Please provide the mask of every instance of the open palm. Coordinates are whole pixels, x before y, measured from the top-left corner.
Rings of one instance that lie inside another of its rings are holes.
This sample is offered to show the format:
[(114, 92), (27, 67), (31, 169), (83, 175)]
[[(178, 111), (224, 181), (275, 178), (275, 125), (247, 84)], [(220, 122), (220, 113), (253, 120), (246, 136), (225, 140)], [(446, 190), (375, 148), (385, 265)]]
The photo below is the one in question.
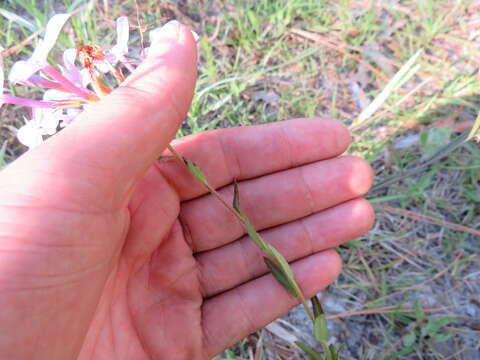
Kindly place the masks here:
[[(2, 331), (0, 350), (1, 358), (98, 359), (207, 359), (289, 310), (296, 302), (267, 272), (260, 253), (245, 235), (240, 223), (177, 162), (156, 160), (172, 139), (190, 104), (195, 81), (195, 43), (187, 29), (180, 27), (176, 33), (165, 34), (143, 63), (123, 86), (84, 113), (76, 122), (38, 148), (28, 152), (0, 174), (0, 324)], [(352, 157), (338, 157), (348, 145), (348, 132), (339, 122), (322, 119), (298, 119), (268, 125), (212, 131), (191, 136), (172, 142), (178, 152), (199, 164), (211, 182), (227, 200), (232, 198), (232, 180), (239, 181), (242, 207), (265, 238), (293, 262), (293, 269), (305, 294), (311, 295), (325, 288), (340, 273), (340, 258), (331, 248), (368, 230), (373, 220), (371, 207), (360, 198), (370, 188), (371, 172), (366, 162)]]

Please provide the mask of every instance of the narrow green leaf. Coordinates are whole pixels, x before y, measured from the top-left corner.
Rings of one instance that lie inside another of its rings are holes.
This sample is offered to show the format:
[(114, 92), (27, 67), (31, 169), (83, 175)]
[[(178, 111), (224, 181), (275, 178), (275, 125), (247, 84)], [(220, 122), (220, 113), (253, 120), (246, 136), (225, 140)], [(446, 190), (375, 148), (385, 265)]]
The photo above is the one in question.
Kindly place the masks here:
[(207, 183), (206, 177), (203, 173), (200, 168), (191, 161), (187, 159), (184, 159), (185, 162), (188, 168), (194, 177), (198, 180), (203, 184), (206, 185)]
[(272, 274), (281, 285), (291, 293), (294, 297), (298, 297), (298, 294), (296, 289), (290, 282), (280, 267), (271, 260), (266, 257), (263, 257), (264, 261), (267, 266), (270, 270)]
[(257, 232), (246, 215), (240, 208), (240, 196), (238, 186), (236, 183), (234, 189), (234, 193), (233, 206), (238, 215), (240, 216), (249, 236), (252, 240), (263, 252), (271, 257), (273, 261), (269, 259), (265, 261), (275, 278), (295, 297), (299, 297), (299, 288), (295, 281), (293, 272), (288, 263), (281, 253), (272, 246), (266, 243)]
[(421, 325), (422, 327), (425, 318), (425, 314), (423, 309), (420, 304), (418, 300), (416, 300), (414, 304), (415, 312), (416, 316), (416, 320), (420, 327)]
[[(241, 219), (248, 234), (253, 242), (264, 252), (269, 255), (271, 255), (268, 246), (255, 229), (253, 225), (248, 218), (244, 212), (243, 212), (239, 207), (235, 209)], [(237, 204), (238, 206), (239, 204), (239, 199)], [(238, 188), (237, 191), (238, 193)]]
[[(76, 0), (72, 3), (67, 5), (68, 6), (67, 11), (68, 12), (72, 12), (78, 8), (82, 6), (84, 6), (85, 0)], [(93, 2), (92, 0), (88, 5), (90, 7)]]
[(312, 306), (313, 311), (315, 318), (324, 314), (324, 312), (320, 302), (317, 296), (316, 295), (311, 298)]
[(453, 317), (444, 317), (442, 318), (430, 318), (426, 326), (422, 328), (421, 333), (422, 337), (429, 336), (434, 337), (436, 334), (441, 332), (442, 327), (447, 325), (455, 320), (455, 318)]
[(439, 128), (432, 128), (428, 130), (423, 132), (420, 136), (420, 140), (422, 147), (423, 153), (422, 160), (430, 158), (447, 145), (450, 141), (450, 137), (452, 132), (451, 129), (447, 128), (437, 127)]
[(302, 60), (311, 56), (321, 50), (323, 46), (313, 48), (309, 48), (301, 53), (296, 57), (288, 61), (268, 67), (262, 69), (262, 70), (252, 73), (237, 74), (231, 77), (220, 80), (206, 87), (199, 91), (196, 95), (196, 102), (202, 97), (212, 92), (212, 90), (222, 86), (226, 84), (233, 83), (229, 85), (233, 86), (235, 82), (244, 80), (246, 77), (250, 81), (258, 77), (271, 72), (290, 65), (295, 64)]
[(0, 8), (0, 14), (10, 21), (15, 23), (28, 29), (32, 32), (38, 31), (38, 27), (16, 14), (4, 9)]
[(258, 234), (248, 218), (239, 208), (237, 211), (241, 218), (247, 232), (253, 242), (263, 251), (270, 255), (270, 252), (268, 252), (268, 246), (263, 240), (259, 234)]
[(398, 359), (402, 356), (408, 355), (416, 350), (416, 347), (412, 346), (408, 347), (406, 347), (400, 351), (398, 352), (392, 353), (382, 359), (383, 360), (394, 360)]
[(330, 357), (332, 360), (336, 360), (337, 358), (337, 351), (336, 353), (335, 348), (333, 344), (330, 344), (328, 348), (330, 356)]
[(363, 122), (371, 116), (380, 108), (390, 95), (394, 92), (404, 84), (418, 71), (419, 67), (416, 63), (422, 52), (421, 48), (420, 50), (415, 53), (399, 70), (388, 83), (378, 96), (374, 99), (370, 105), (366, 107), (358, 117), (357, 122), (358, 124)]
[(295, 280), (295, 278), (290, 266), (282, 254), (272, 246), (268, 244), (266, 244), (267, 252), (271, 255), (273, 259), (277, 261), (278, 264), (289, 281), (296, 289), (296, 293), (298, 294), (300, 290), (300, 289)]
[[(47, 19), (46, 14), (45, 14), (40, 11), (40, 7), (38, 7), (34, 0), (29, 2), (25, 0), (16, 0), (17, 5), (19, 5), (35, 19), (37, 23), (41, 24), (45, 24)], [(47, 8), (45, 5), (44, 9), (46, 10)]]
[(324, 360), (324, 357), (320, 354), (314, 349), (307, 345), (299, 341), (295, 341), (295, 344), (307, 354), (311, 359), (312, 360)]
[(321, 315), (316, 317), (314, 323), (314, 334), (316, 339), (321, 343), (327, 343), (328, 341), (328, 333), (327, 322), (326, 318), (324, 314)]

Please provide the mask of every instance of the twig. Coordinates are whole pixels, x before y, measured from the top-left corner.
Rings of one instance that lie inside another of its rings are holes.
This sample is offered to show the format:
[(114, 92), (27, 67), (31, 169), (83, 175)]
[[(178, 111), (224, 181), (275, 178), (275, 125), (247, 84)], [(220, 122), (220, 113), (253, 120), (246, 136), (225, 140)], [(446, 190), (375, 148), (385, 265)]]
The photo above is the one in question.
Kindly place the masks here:
[(399, 295), (407, 291), (412, 290), (433, 281), (442, 276), (459, 260), (462, 254), (458, 254), (456, 257), (450, 264), (430, 278), (423, 281), (417, 284), (410, 286), (389, 294), (373, 301), (368, 302), (363, 306), (368, 306), (372, 305), (375, 301), (382, 300), (398, 295)]
[[(360, 57), (351, 53), (347, 51), (342, 47), (329, 41), (317, 34), (312, 33), (298, 28), (294, 28), (289, 31), (294, 34), (305, 38), (321, 44), (337, 51), (353, 59), (367, 67), (371, 71), (379, 77), (383, 79), (384, 81), (388, 82), (390, 79), (378, 69)], [(355, 48), (356, 51), (359, 51), (359, 49)]]
[(0, 56), (5, 57), (9, 56), (17, 52), (22, 48), (27, 45), (41, 33), (44, 29), (40, 29), (35, 32), (19, 43), (1, 52), (0, 51)]
[[(347, 312), (338, 314), (331, 315), (326, 317), (328, 321), (329, 320), (348, 317), (358, 315), (378, 314), (383, 313), (393, 313), (397, 312), (406, 313), (414, 313), (417, 311), (414, 309), (402, 309), (395, 305), (390, 306), (386, 306), (374, 309)], [(437, 312), (446, 310), (449, 307), (440, 307), (438, 308), (433, 308), (423, 309), (424, 312)]]
[(475, 235), (480, 235), (480, 230), (473, 229), (463, 225), (457, 224), (444, 220), (439, 219), (420, 213), (408, 210), (397, 208), (382, 204), (373, 204), (374, 208), (380, 209), (395, 214), (404, 216), (417, 221), (427, 222), (428, 223), (445, 227), (458, 231), (469, 233)]

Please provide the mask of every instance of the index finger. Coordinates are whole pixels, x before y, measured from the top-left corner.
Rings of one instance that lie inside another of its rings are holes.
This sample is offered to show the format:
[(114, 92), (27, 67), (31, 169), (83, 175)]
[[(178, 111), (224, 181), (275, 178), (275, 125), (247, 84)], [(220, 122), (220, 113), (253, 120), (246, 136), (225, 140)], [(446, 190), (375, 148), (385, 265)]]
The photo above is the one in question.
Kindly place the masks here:
[[(171, 144), (183, 156), (199, 165), (213, 187), (218, 188), (229, 184), (233, 181), (253, 178), (321, 160), (335, 157), (343, 153), (348, 146), (350, 137), (347, 128), (339, 121), (331, 119), (317, 118), (303, 118), (261, 125), (214, 130), (192, 135), (176, 140)], [(162, 173), (178, 192), (182, 200), (188, 200), (203, 195), (206, 191), (202, 184), (195, 180), (183, 166), (173, 161), (165, 162), (160, 160), (157, 164)]]

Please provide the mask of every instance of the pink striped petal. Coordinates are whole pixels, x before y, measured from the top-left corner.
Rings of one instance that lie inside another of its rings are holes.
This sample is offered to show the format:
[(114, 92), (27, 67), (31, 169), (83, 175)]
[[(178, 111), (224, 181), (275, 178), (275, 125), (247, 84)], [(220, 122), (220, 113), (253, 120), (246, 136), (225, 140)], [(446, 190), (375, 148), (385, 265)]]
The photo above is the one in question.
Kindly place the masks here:
[(5, 95), (0, 94), (0, 103), (7, 104), (18, 105), (27, 107), (38, 108), (51, 108), (55, 107), (56, 104), (54, 102), (42, 101), (27, 99), (17, 97), (13, 96)]

